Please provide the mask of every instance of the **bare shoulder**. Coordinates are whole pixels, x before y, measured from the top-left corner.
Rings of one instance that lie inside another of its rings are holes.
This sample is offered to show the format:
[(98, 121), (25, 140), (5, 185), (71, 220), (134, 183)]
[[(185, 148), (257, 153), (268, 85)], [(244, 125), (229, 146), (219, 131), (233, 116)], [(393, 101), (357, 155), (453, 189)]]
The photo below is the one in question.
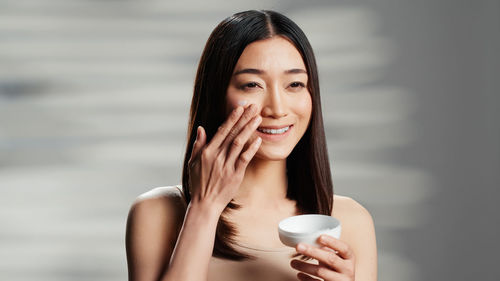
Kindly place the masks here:
[(178, 220), (183, 219), (186, 209), (186, 204), (180, 190), (175, 186), (165, 186), (154, 188), (138, 196), (132, 204), (129, 214), (129, 220), (133, 218), (137, 222), (139, 219), (141, 223), (152, 222), (160, 225), (163, 223), (174, 220), (178, 222)]
[(371, 220), (372, 218), (370, 212), (362, 205), (354, 199), (350, 197), (339, 195), (334, 195), (334, 204), (332, 214), (334, 216), (339, 216), (343, 218), (347, 218), (357, 220)]
[(179, 189), (175, 185), (155, 188), (138, 196), (132, 204), (127, 218), (126, 235), (126, 243), (127, 259), (129, 274), (129, 280), (156, 280), (161, 275), (169, 261), (176, 243), (179, 231), (182, 226), (185, 213), (185, 202)]
[(373, 218), (370, 212), (361, 204), (352, 198), (346, 196), (334, 195), (334, 206), (332, 215), (340, 220), (342, 228), (340, 240), (349, 245), (355, 256), (356, 264), (356, 280), (377, 280), (377, 254), (376, 237)]
[[(186, 209), (186, 204), (180, 190), (175, 186), (166, 186), (162, 187), (156, 187), (138, 196), (133, 203), (129, 212), (128, 222), (131, 223), (144, 225), (151, 223), (155, 225), (160, 226), (170, 222), (178, 222), (183, 219)], [(169, 225), (169, 227), (180, 227), (180, 225)]]
[(160, 187), (157, 187), (150, 190), (139, 195), (136, 200), (135, 202), (139, 202), (146, 201), (152, 199), (176, 199), (180, 201), (183, 197), (181, 192), (177, 186), (164, 186)]
[(370, 212), (361, 204), (352, 198), (347, 196), (335, 195), (334, 198), (334, 204), (332, 212), (332, 216), (333, 216), (340, 220), (342, 227), (342, 239), (348, 239), (357, 235), (357, 233), (365, 233), (373, 231), (374, 225), (372, 216)]

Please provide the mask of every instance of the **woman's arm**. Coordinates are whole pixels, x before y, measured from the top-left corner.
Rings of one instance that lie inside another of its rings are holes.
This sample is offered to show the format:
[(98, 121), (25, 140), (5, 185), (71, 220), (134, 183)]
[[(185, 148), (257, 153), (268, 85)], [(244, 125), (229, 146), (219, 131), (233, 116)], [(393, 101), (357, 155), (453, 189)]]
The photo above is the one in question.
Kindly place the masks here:
[(371, 215), (367, 209), (355, 200), (349, 198), (351, 209), (351, 221), (353, 224), (353, 230), (351, 233), (349, 240), (352, 241), (351, 246), (353, 251), (356, 256), (356, 281), (377, 281), (377, 262), (378, 264), (377, 253), (376, 237), (373, 219)]
[(175, 187), (165, 187), (167, 188), (154, 189), (138, 197), (130, 209), (127, 221), (126, 232), (126, 248), (129, 280), (134, 281), (157, 281), (165, 270), (172, 254), (173, 250), (184, 215), (186, 207), (182, 206), (181, 198), (175, 197)]
[[(208, 261), (212, 253), (216, 227), (219, 216), (216, 212), (207, 207), (199, 205), (190, 205), (187, 209), (179, 196), (174, 195), (177, 191), (175, 187), (168, 187), (161, 196), (147, 196), (148, 198), (138, 199), (131, 207), (127, 222), (126, 241), (127, 261), (130, 281), (185, 280), (205, 280), (207, 275), (199, 265), (206, 264), (208, 269)], [(193, 270), (193, 265), (196, 265), (196, 270)]]
[(217, 223), (220, 215), (219, 211), (207, 205), (199, 204), (189, 204), (184, 222), (180, 232), (178, 241), (173, 252), (168, 271), (162, 281), (187, 280), (206, 280), (208, 273), (208, 268), (209, 262), (213, 249)]
[[(234, 196), (239, 188), (247, 166), (260, 146), (260, 137), (250, 142), (249, 139), (262, 120), (257, 114), (256, 107), (251, 105), (245, 109), (239, 107), (233, 111), (208, 144), (206, 144), (206, 133), (202, 127), (198, 127), (197, 136), (188, 164), (190, 171), (189, 184), (191, 199), (186, 211), (185, 216), (179, 215), (172, 197), (166, 196), (160, 201), (152, 199), (136, 203), (131, 209), (127, 226), (127, 257), (129, 264), (129, 279), (135, 281), (203, 281), (207, 279), (209, 261), (213, 251), (217, 222), (224, 209)], [(180, 231), (177, 225), (182, 225)]]

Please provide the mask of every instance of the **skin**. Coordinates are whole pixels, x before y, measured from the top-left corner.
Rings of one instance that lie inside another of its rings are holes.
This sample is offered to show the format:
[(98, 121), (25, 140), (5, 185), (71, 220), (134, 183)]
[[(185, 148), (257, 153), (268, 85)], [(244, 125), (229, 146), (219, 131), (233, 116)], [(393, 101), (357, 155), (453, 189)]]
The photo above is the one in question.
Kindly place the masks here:
[[(287, 39), (277, 36), (269, 39), (253, 42), (246, 47), (237, 63), (227, 91), (226, 111), (228, 118), (221, 126), (211, 141), (207, 143), (205, 130), (199, 126), (189, 165), (190, 169), (191, 202), (184, 210), (177, 199), (170, 195), (150, 193), (141, 197), (132, 207), (127, 224), (127, 252), (130, 280), (162, 280), (205, 280), (212, 252), (217, 222), (225, 207), (232, 199), (243, 207), (239, 211), (228, 214), (229, 220), (235, 223), (239, 233), (237, 239), (245, 243), (265, 247), (284, 247), (275, 233), (278, 220), (298, 213), (295, 202), (287, 199), (286, 159), (305, 132), (309, 123), (312, 109), (310, 94), (307, 89), (308, 78), (301, 55)], [(376, 249), (373, 222), (367, 210), (350, 198), (335, 195), (335, 216), (341, 221), (343, 228), (341, 240), (327, 235), (319, 247), (299, 244), (296, 248), (297, 252), (318, 260), (318, 265), (292, 259), (290, 266), (298, 271), (297, 280), (376, 280)], [(273, 126), (282, 127), (292, 125), (286, 137), (278, 141), (273, 140), (258, 132), (258, 128)], [(189, 264), (196, 264), (200, 270), (192, 270)], [(168, 262), (167, 271), (162, 267)]]
[[(247, 168), (245, 176), (237, 193), (234, 198), (236, 202), (241, 204), (250, 212), (256, 212), (274, 202), (283, 202), (286, 195), (287, 186), (286, 181), (286, 159), (305, 132), (309, 123), (312, 109), (311, 97), (307, 89), (308, 78), (302, 58), (294, 46), (288, 41), (279, 36), (271, 39), (258, 41), (247, 46), (236, 64), (234, 73), (227, 90), (227, 111), (234, 110), (242, 100), (256, 107), (256, 114), (261, 116), (262, 121), (259, 127), (284, 127), (288, 125), (293, 125), (286, 138), (280, 141), (273, 141), (263, 138), (261, 146)], [(259, 134), (255, 131), (249, 140), (255, 139)], [(298, 73), (286, 73), (290, 70), (303, 71)]]

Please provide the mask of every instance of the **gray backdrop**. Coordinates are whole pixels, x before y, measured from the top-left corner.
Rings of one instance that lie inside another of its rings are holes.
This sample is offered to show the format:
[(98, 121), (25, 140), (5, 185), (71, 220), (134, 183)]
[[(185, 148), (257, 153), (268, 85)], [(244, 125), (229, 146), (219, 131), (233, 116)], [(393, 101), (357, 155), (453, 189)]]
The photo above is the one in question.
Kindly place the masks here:
[(302, 27), (312, 43), (319, 65), (323, 104), (335, 192), (354, 198), (372, 213), (376, 227), (379, 258), (379, 280), (498, 280), (499, 222), (500, 125), (499, 95), (500, 5), (498, 1), (387, 1), (230, 1), (197, 1), (178, 3), (170, 1), (0, 0), (0, 279), (13, 281), (36, 280), (126, 280), (124, 233), (128, 209), (136, 196), (154, 187), (179, 183), (190, 99), (197, 62), (209, 33), (224, 18), (235, 12), (248, 9), (274, 9), (287, 15)]

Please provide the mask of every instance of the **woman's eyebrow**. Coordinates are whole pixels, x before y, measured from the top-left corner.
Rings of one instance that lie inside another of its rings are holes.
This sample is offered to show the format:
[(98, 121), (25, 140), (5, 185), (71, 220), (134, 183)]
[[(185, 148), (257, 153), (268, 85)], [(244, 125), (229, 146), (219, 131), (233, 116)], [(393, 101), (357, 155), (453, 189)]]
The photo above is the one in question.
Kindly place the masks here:
[[(253, 68), (244, 68), (246, 69), (239, 70), (234, 73), (233, 76), (246, 73), (251, 74), (265, 74), (266, 72), (262, 70)], [(283, 72), (286, 74), (297, 74), (302, 73), (307, 74), (307, 71), (303, 69), (297, 68), (293, 68), (295, 69), (290, 69)]]
[(291, 69), (284, 72), (287, 74), (298, 74), (302, 73), (307, 74), (307, 71), (303, 69), (299, 69), (298, 68), (294, 69)]

